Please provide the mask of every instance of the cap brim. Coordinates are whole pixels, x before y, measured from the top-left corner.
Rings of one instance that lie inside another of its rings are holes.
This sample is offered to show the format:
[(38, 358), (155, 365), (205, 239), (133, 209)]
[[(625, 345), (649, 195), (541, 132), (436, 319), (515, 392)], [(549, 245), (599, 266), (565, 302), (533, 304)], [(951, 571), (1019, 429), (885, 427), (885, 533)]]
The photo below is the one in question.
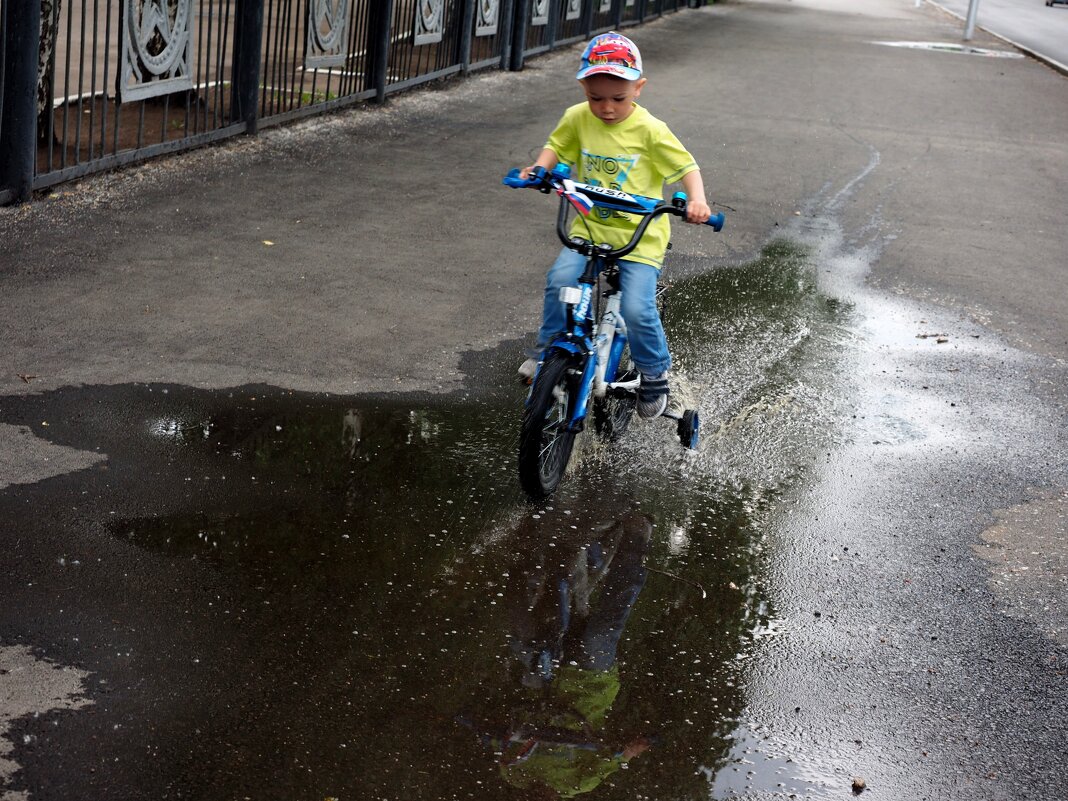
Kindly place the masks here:
[(577, 73), (576, 79), (581, 80), (592, 75), (603, 74), (621, 78), (630, 81), (635, 81), (640, 79), (642, 74), (639, 70), (632, 68), (609, 64), (590, 65)]

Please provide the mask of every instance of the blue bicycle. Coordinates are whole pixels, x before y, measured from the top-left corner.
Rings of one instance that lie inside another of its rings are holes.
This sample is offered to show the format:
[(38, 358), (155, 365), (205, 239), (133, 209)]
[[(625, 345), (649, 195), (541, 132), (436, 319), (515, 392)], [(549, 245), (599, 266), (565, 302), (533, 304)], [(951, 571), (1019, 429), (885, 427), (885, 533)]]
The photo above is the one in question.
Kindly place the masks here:
[[(567, 327), (544, 346), (527, 398), (519, 442), (519, 475), (522, 488), (534, 499), (545, 498), (557, 488), (568, 466), (576, 435), (583, 430), (592, 400), (596, 431), (611, 441), (623, 434), (636, 406), (640, 375), (629, 357), (626, 325), (620, 313), (619, 262), (635, 248), (651, 222), (662, 214), (686, 217), (686, 195), (677, 192), (670, 202), (630, 194), (614, 189), (574, 182), (566, 164), (549, 171), (537, 167), (526, 180), (514, 168), (502, 181), (512, 188), (534, 188), (546, 194), (556, 192), (561, 198), (556, 228), (563, 245), (587, 257), (586, 267), (577, 287), (564, 287), (559, 296), (567, 308)], [(596, 206), (642, 216), (629, 242), (617, 249), (568, 236), (567, 225), (570, 209)], [(697, 410), (685, 410), (680, 414), (668, 410), (663, 416), (677, 422), (678, 437), (685, 448), (697, 448), (700, 424)], [(724, 214), (715, 214), (705, 223), (718, 232), (724, 224)], [(600, 291), (602, 280), (608, 289)]]

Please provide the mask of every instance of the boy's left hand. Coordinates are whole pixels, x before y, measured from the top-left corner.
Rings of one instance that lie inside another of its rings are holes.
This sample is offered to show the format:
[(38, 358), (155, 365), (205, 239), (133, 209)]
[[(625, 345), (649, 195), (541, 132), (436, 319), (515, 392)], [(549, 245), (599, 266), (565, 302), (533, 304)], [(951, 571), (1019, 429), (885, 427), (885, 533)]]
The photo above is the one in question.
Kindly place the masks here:
[(687, 204), (685, 221), (694, 224), (701, 224), (706, 222), (712, 216), (711, 208), (705, 200), (700, 198), (694, 198), (689, 200)]

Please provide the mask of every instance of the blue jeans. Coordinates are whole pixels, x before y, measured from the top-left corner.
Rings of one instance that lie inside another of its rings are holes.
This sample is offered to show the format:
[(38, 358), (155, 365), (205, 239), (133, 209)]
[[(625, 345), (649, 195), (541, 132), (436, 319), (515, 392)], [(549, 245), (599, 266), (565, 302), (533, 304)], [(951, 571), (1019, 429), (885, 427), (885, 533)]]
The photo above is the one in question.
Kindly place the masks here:
[[(621, 313), (627, 328), (628, 339), (634, 363), (643, 374), (655, 376), (667, 371), (672, 364), (664, 332), (655, 301), (655, 294), (659, 271), (655, 267), (639, 262), (620, 260)], [(577, 286), (586, 264), (586, 257), (565, 247), (550, 268), (547, 276), (544, 300), (543, 321), (537, 340), (538, 348), (544, 347), (555, 334), (566, 328), (566, 306), (558, 300), (560, 287)]]

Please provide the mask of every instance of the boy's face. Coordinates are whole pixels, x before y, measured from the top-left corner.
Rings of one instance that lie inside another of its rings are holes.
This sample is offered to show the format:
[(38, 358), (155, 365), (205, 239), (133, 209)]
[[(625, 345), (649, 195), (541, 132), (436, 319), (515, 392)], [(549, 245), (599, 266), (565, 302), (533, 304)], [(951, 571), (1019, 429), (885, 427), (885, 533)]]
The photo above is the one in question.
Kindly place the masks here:
[(586, 94), (589, 106), (593, 114), (603, 122), (609, 125), (617, 124), (630, 116), (634, 109), (634, 101), (639, 97), (641, 89), (647, 81), (644, 77), (632, 82), (612, 75), (596, 74), (588, 77), (580, 81)]

